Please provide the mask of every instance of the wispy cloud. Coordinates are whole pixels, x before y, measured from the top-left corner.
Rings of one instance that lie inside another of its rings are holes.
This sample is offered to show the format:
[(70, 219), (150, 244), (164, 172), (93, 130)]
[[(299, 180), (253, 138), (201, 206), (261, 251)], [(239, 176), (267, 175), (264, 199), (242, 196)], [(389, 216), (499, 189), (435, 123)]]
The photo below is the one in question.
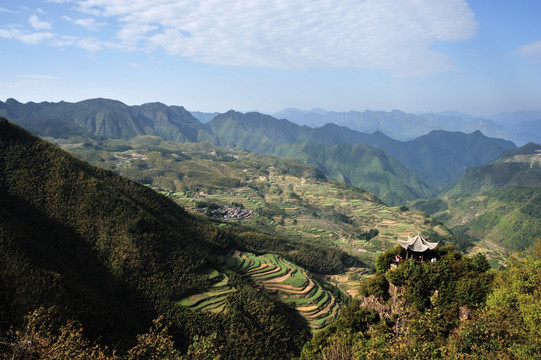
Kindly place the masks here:
[(93, 15), (116, 18), (119, 24), (117, 39), (127, 49), (143, 48), (149, 51), (160, 47), (171, 54), (187, 57), (196, 61), (225, 65), (301, 69), (313, 67), (344, 67), (381, 69), (388, 70), (396, 76), (414, 76), (453, 69), (452, 63), (446, 56), (429, 48), (432, 44), (444, 41), (459, 41), (469, 39), (475, 35), (477, 27), (473, 12), (464, 0), (448, 0), (444, 1), (422, 0), (397, 1), (393, 0), (347, 0), (338, 2), (331, 0), (277, 0), (273, 1), (263, 0), (242, 1), (227, 0), (186, 1), (162, 0), (153, 2), (117, 0), (83, 0), (78, 3), (79, 10)]
[(537, 41), (529, 44), (524, 45), (515, 50), (515, 53), (526, 58), (532, 63), (541, 63), (541, 41)]
[(35, 44), (39, 43), (44, 40), (54, 38), (55, 34), (48, 32), (31, 32), (23, 31), (19, 29), (15, 28), (4, 30), (6, 29), (0, 29), (0, 38), (14, 39), (30, 44)]
[(31, 15), (28, 21), (29, 21), (29, 23), (34, 29), (39, 30), (47, 30), (52, 28), (52, 25), (48, 22), (40, 20), (38, 16), (36, 15)]
[[(152, 51), (160, 49), (172, 55), (185, 57), (194, 61), (220, 65), (296, 69), (344, 67), (386, 70), (395, 76), (420, 76), (454, 69), (452, 61), (448, 56), (431, 48), (435, 43), (467, 40), (476, 35), (477, 27), (473, 12), (465, 0), (341, 0), (249, 0), (156, 0), (151, 2), (144, 0), (72, 0), (72, 10), (80, 12), (81, 18), (70, 17), (65, 19), (86, 28), (95, 30), (106, 23), (117, 30), (107, 39), (109, 32), (99, 33), (100, 39), (81, 36), (76, 42), (69, 33), (57, 38), (53, 42), (73, 45), (96, 51), (106, 48), (115, 48), (125, 51)], [(50, 24), (33, 15), (31, 25), (36, 29), (50, 28)]]
[(73, 18), (67, 16), (63, 16), (63, 19), (88, 29), (92, 30), (96, 30), (106, 25), (106, 23), (104, 22), (99, 22), (94, 18), (89, 17), (73, 19)]
[(8, 9), (0, 7), (0, 14), (1, 12), (10, 13), (12, 14), (17, 13), (15, 11)]

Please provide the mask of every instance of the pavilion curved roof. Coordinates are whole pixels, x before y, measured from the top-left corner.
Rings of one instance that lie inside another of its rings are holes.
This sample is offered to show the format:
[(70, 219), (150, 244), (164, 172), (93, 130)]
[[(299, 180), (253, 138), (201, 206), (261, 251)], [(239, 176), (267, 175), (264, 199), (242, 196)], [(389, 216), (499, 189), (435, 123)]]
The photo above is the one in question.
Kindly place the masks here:
[(418, 235), (413, 238), (412, 238), (408, 236), (408, 240), (406, 241), (399, 241), (400, 245), (405, 249), (408, 249), (415, 252), (424, 252), (429, 249), (431, 250), (438, 246), (439, 242), (429, 242), (418, 234)]

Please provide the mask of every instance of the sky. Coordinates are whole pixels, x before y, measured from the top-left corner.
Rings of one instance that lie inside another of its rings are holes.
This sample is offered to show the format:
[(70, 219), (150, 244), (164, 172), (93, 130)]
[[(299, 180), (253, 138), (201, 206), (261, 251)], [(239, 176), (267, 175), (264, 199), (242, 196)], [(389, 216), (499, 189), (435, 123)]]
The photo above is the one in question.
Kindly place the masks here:
[(541, 0), (152, 0), (0, 0), (0, 101), (13, 98), (21, 102), (64, 101), (73, 102), (99, 97), (119, 100), (129, 105), (157, 102), (182, 106), (191, 111), (224, 112), (230, 109), (271, 113), (287, 108), (309, 109), (318, 108), (335, 111), (398, 110), (415, 113), (453, 110), (483, 116), (503, 112), (541, 110)]

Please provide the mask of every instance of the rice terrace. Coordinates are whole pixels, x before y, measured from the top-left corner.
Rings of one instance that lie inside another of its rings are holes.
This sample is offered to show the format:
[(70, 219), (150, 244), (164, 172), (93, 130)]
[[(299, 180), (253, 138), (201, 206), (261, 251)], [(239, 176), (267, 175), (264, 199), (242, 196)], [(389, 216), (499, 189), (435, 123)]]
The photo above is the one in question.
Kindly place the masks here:
[[(295, 308), (306, 320), (314, 331), (322, 328), (333, 320), (337, 316), (348, 295), (321, 280), (309, 275), (307, 271), (280, 256), (273, 254), (268, 254), (257, 256), (248, 252), (235, 251), (231, 256), (223, 259), (225, 268), (250, 279), (256, 286), (269, 293), (277, 295), (280, 299)], [(218, 312), (224, 311), (227, 298), (229, 294), (237, 290), (229, 284), (229, 276), (224, 272), (220, 272), (214, 269), (208, 269), (208, 279), (211, 284), (197, 293), (177, 301), (179, 305), (195, 310)]]

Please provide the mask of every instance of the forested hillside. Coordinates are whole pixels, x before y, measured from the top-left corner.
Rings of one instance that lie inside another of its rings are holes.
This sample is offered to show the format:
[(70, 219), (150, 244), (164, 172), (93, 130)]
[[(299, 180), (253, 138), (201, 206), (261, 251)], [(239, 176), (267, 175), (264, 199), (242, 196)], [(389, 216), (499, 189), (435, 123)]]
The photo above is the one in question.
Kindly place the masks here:
[[(272, 235), (286, 238), (290, 244), (318, 244), (329, 251), (338, 249), (361, 261), (348, 276), (354, 277), (373, 266), (378, 253), (394, 246), (397, 238), (403, 238), (421, 231), (428, 236), (438, 237), (459, 246), (455, 238), (442, 224), (427, 217), (418, 211), (411, 211), (404, 207), (391, 207), (384, 204), (374, 195), (358, 188), (327, 180), (319, 169), (292, 159), (256, 154), (239, 149), (227, 149), (200, 143), (183, 144), (165, 141), (159, 138), (145, 136), (127, 140), (83, 141), (79, 138), (66, 139), (51, 139), (76, 156), (97, 166), (109, 169), (146, 185), (170, 197), (187, 209), (209, 215), (222, 222), (220, 226), (230, 228), (233, 232), (239, 223), (255, 228)], [(356, 261), (340, 261), (334, 256), (312, 259), (295, 255), (303, 253), (291, 251), (283, 254), (311, 271), (319, 273), (342, 272)], [(472, 244), (461, 240), (460, 248), (465, 251)], [(348, 290), (354, 291), (354, 286), (348, 281)]]
[(76, 103), (61, 102), (57, 103), (32, 103), (22, 104), (13, 99), (9, 99), (4, 103), (0, 102), (0, 115), (12, 121), (41, 136), (63, 137), (73, 135), (91, 135), (108, 138), (131, 138), (138, 135), (156, 135), (168, 140), (183, 142), (190, 142), (203, 141), (219, 145), (219, 140), (211, 134), (207, 127), (201, 123), (182, 107), (176, 106), (169, 106), (159, 103), (149, 103), (139, 106), (129, 106), (118, 101), (100, 98), (87, 100)]
[(291, 157), (316, 166), (321, 169), (325, 175), (344, 183), (358, 187), (375, 194), (386, 203), (392, 205), (398, 205), (414, 199), (431, 197), (436, 194), (426, 183), (413, 172), (405, 167), (393, 157), (378, 149), (364, 144), (349, 145), (347, 144), (331, 146), (312, 143), (304, 143), (298, 142), (291, 145), (283, 145), (276, 148), (275, 155), (286, 157)]
[(364, 296), (342, 311), (337, 321), (314, 337), (303, 349), (301, 359), (485, 359), (493, 358), (510, 359), (538, 359), (541, 345), (541, 312), (541, 276), (541, 245), (539, 241), (526, 256), (512, 258), (508, 269), (497, 272), (490, 271), (488, 263), (481, 253), (469, 258), (463, 256), (450, 247), (440, 247), (437, 262), (419, 263), (412, 259), (389, 266), (395, 254), (403, 252), (400, 247), (381, 256), (379, 261), (381, 265), (374, 278), (362, 283), (361, 290)]
[(539, 236), (541, 232), (541, 162), (540, 157), (541, 145), (530, 143), (522, 147), (504, 154), (499, 158), (487, 165), (471, 168), (448, 190), (437, 198), (416, 201), (413, 206), (443, 220), (450, 227), (460, 231), (464, 231), (473, 236), (486, 241), (485, 245), (494, 249), (498, 246), (510, 251), (523, 250), (532, 244), (533, 239)]
[[(296, 353), (309, 335), (307, 324), (297, 312), (281, 302), (255, 290), (234, 272), (230, 274), (231, 282), (237, 291), (228, 297), (225, 313), (194, 312), (177, 305), (176, 301), (209, 283), (208, 267), (220, 268), (215, 256), (227, 253), (240, 239), (221, 230), (204, 219), (187, 214), (182, 208), (153, 190), (106, 171), (89, 165), (2, 119), (0, 123), (0, 210), (2, 214), (0, 228), (0, 327), (3, 335), (12, 325), (19, 330), (24, 324), (24, 315), (42, 307), (48, 309), (45, 316), (41, 309), (29, 321), (38, 321), (32, 333), (43, 341), (52, 341), (60, 347), (71, 336), (88, 338), (127, 354), (148, 351), (158, 353), (160, 339), (184, 352), (204, 347), (201, 342), (204, 338), (209, 351), (218, 349), (223, 358), (287, 358)], [(38, 343), (18, 343), (23, 333), (11, 333), (14, 342), (2, 342), (2, 351), (24, 357), (46, 349)], [(160, 323), (171, 323), (168, 334), (162, 333), (163, 327), (145, 337), (136, 338), (136, 334), (143, 334), (152, 326), (152, 320), (164, 315)], [(84, 330), (78, 336), (79, 323)]]
[[(450, 246), (438, 248), (436, 263), (408, 261), (389, 269), (396, 252), (405, 256), (400, 247), (381, 253), (399, 238), (420, 229), (442, 243), (451, 243), (468, 250), (474, 244), (466, 237), (451, 234), (442, 224), (405, 207), (389, 208), (368, 192), (326, 181), (320, 169), (289, 160), (216, 147), (206, 144), (181, 144), (146, 135), (127, 140), (104, 140), (80, 137), (54, 140), (77, 155), (106, 169), (95, 168), (3, 119), (0, 123), (0, 213), (0, 297), (0, 353), (3, 357), (137, 359), (142, 357), (180, 359), (209, 358), (292, 358), (315, 359), (335, 356), (379, 358), (449, 358), (503, 354), (510, 358), (534, 356), (538, 345), (536, 318), (540, 295), (529, 290), (536, 282), (538, 259), (514, 259), (508, 272), (494, 273), (483, 253), (467, 258)], [(497, 214), (527, 212), (536, 220), (538, 146), (530, 144), (490, 163), (485, 171), (472, 170), (470, 176), (484, 176), (498, 185), (462, 187), (477, 197), (497, 197), (510, 208)], [(213, 211), (224, 206), (251, 211), (247, 217), (224, 221)], [(538, 236), (536, 225), (519, 219), (507, 220), (533, 229), (526, 243), (501, 243), (519, 249), (531, 249), (533, 238)], [(445, 211), (455, 193), (442, 200), (434, 199), (416, 204), (423, 210)], [(339, 312), (346, 296), (338, 288), (362, 296)], [(363, 267), (375, 258), (376, 274), (367, 280)], [(327, 277), (337, 288), (315, 278), (298, 264)], [(505, 178), (498, 166), (515, 169), (511, 180)], [(191, 215), (174, 202), (211, 216)], [(148, 185), (144, 186), (114, 174), (111, 169)], [(468, 314), (469, 320), (459, 320), (458, 312)], [(310, 341), (310, 328), (319, 330)], [(476, 236), (473, 226), (466, 231)]]

